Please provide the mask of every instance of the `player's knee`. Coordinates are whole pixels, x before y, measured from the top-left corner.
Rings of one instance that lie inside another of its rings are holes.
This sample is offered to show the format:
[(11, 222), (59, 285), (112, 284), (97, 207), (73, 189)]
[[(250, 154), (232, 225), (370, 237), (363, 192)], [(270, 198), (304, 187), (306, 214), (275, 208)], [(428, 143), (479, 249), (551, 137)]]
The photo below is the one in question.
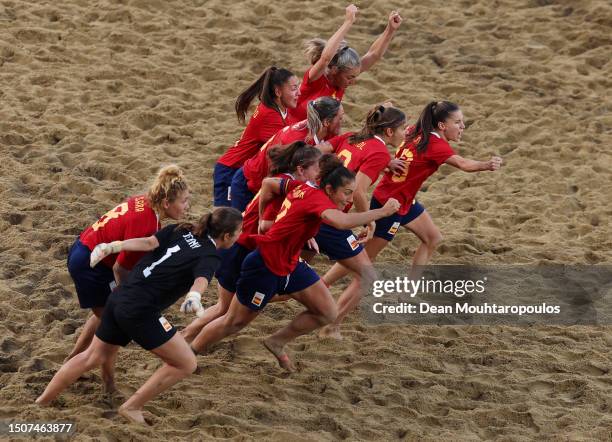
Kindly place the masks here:
[(427, 246), (431, 249), (435, 249), (442, 241), (443, 237), (439, 229), (437, 227), (428, 232), (428, 233), (425, 239), (425, 242)]
[(184, 363), (182, 370), (183, 372), (186, 376), (192, 374), (196, 371), (197, 367), (197, 359), (195, 355), (191, 354)]

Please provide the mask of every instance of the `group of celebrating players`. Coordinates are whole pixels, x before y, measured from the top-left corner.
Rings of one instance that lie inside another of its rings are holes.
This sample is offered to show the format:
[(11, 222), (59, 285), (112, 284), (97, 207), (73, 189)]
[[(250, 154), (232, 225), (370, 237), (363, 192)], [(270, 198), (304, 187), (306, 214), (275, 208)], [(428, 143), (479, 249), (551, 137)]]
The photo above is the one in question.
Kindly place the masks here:
[[(362, 291), (375, 277), (372, 262), (403, 226), (421, 239), (412, 265), (427, 264), (442, 236), (427, 212), (415, 198), (422, 183), (444, 163), (470, 172), (500, 169), (501, 157), (479, 162), (458, 156), (448, 142), (459, 140), (465, 127), (461, 108), (449, 101), (432, 101), (425, 106), (415, 124), (409, 127), (405, 114), (388, 102), (371, 108), (360, 131), (341, 133), (343, 94), (359, 75), (381, 59), (403, 19), (395, 10), (390, 14), (387, 26), (363, 58), (343, 41), (357, 17), (357, 7), (348, 5), (343, 24), (328, 41), (314, 39), (306, 43), (311, 65), (301, 81), (288, 69), (270, 67), (235, 100), (238, 119), (244, 123), (250, 105), (256, 97), (260, 100), (240, 139), (219, 158), (214, 169), (214, 210), (193, 223), (177, 223), (161, 228), (162, 219), (181, 220), (189, 208), (190, 190), (182, 170), (176, 165), (162, 167), (146, 195), (133, 196), (108, 212), (82, 233), (70, 249), (67, 267), (74, 281), (81, 307), (93, 311), (67, 360), (35, 402), (46, 406), (86, 371), (100, 366), (106, 389), (114, 392), (114, 368), (117, 349), (133, 341), (161, 358), (164, 363), (118, 410), (128, 420), (144, 424), (143, 404), (196, 370), (196, 355), (227, 336), (238, 332), (257, 317), (267, 303), (294, 299), (305, 307), (291, 322), (264, 340), (264, 344), (286, 371), (296, 370), (284, 347), (299, 336), (320, 328), (320, 336), (341, 339), (340, 323), (358, 305)], [(196, 319), (180, 332), (161, 314), (187, 292), (180, 311), (197, 313)], [(320, 251), (336, 262), (322, 278), (306, 263)], [(204, 311), (200, 300), (214, 275), (218, 283), (218, 303)], [(353, 278), (336, 302), (328, 287), (348, 273)], [(367, 199), (368, 190), (376, 184), (371, 201)], [(398, 149), (392, 159), (387, 146)]]

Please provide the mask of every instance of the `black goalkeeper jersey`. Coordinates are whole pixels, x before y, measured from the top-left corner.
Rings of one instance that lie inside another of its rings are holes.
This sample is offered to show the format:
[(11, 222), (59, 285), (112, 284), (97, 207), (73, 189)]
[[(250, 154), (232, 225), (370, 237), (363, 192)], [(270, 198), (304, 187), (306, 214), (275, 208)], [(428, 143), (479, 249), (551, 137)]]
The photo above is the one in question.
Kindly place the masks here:
[(117, 291), (112, 294), (114, 301), (127, 307), (154, 309), (160, 311), (166, 309), (187, 293), (196, 278), (204, 277), (210, 282), (220, 263), (220, 258), (213, 240), (207, 236), (197, 237), (185, 229), (177, 229), (177, 225), (170, 225), (155, 233), (160, 246), (142, 258), (131, 271), (125, 283), (121, 284)]

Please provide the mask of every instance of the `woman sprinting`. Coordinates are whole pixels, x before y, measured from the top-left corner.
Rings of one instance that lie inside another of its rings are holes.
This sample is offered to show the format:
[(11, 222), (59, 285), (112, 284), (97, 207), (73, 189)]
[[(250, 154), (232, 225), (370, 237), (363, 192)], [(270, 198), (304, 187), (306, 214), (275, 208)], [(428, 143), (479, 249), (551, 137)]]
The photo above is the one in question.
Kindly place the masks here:
[(152, 251), (139, 261), (128, 277), (126, 282), (110, 295), (100, 324), (90, 346), (83, 352), (66, 362), (55, 375), (42, 394), (35, 402), (40, 405), (47, 405), (85, 372), (114, 360), (120, 346), (125, 346), (132, 340), (161, 359), (164, 363), (119, 409), (119, 413), (131, 421), (145, 423), (142, 411), (144, 404), (196, 370), (197, 363), (194, 353), (172, 324), (161, 313), (188, 292), (181, 309), (185, 312), (201, 310), (200, 300), (221, 260), (216, 250), (230, 247), (239, 235), (242, 219), (241, 213), (231, 208), (218, 208), (213, 213), (202, 216), (196, 224), (169, 225), (150, 237), (99, 244), (92, 254), (92, 264), (111, 253), (126, 251)]
[[(208, 324), (191, 343), (193, 350), (200, 352), (227, 336), (236, 333), (250, 323), (276, 294), (288, 294), (307, 308), (296, 316), (289, 324), (265, 340), (264, 344), (275, 356), (282, 367), (291, 372), (295, 369), (284, 349), (285, 345), (297, 337), (334, 321), (337, 315), (337, 307), (328, 289), (313, 269), (298, 258), (305, 243), (316, 234), (323, 220), (339, 229), (348, 229), (393, 214), (399, 206), (396, 200), (390, 198), (382, 208), (360, 213), (345, 213), (341, 210), (352, 200), (355, 184), (355, 177), (333, 154), (326, 154), (320, 160), (319, 186), (308, 183), (291, 182), (287, 188), (287, 195), (275, 222), (266, 234), (256, 237), (257, 248), (245, 258), (237, 284), (236, 293), (226, 314)], [(285, 185), (281, 179), (267, 178), (265, 188), (260, 197), (260, 214), (265, 208), (265, 202), (272, 198), (268, 193), (278, 194)]]
[[(456, 153), (448, 141), (459, 142), (465, 128), (463, 113), (457, 104), (447, 101), (434, 101), (427, 104), (421, 113), (415, 126), (408, 128), (405, 142), (397, 150), (396, 157), (405, 161), (408, 165), (403, 173), (396, 174), (389, 172), (385, 174), (375, 189), (370, 205), (370, 209), (380, 207), (390, 198), (397, 199), (402, 205), (397, 213), (377, 221), (373, 237), (366, 245), (366, 250), (371, 261), (392, 241), (401, 226), (414, 233), (421, 241), (414, 255), (412, 262), (413, 267), (427, 264), (442, 238), (441, 233), (424, 207), (415, 199), (418, 191), (426, 180), (444, 163), (468, 172), (495, 171), (501, 167), (502, 159), (494, 155), (487, 161), (480, 161), (464, 158)], [(326, 282), (332, 283), (349, 272), (336, 263), (326, 275)]]
[(235, 105), (236, 113), (240, 122), (245, 123), (247, 111), (252, 101), (257, 97), (260, 101), (250, 119), (239, 140), (220, 157), (215, 165), (213, 176), (214, 200), (214, 206), (231, 206), (231, 183), (233, 175), (246, 161), (257, 153), (263, 144), (281, 129), (298, 121), (288, 113), (290, 109), (295, 108), (299, 94), (299, 80), (293, 73), (286, 69), (272, 66), (266, 69), (259, 78), (238, 96)]
[[(160, 222), (165, 219), (177, 220), (182, 218), (189, 207), (190, 194), (188, 185), (181, 169), (175, 165), (169, 165), (160, 169), (147, 194), (133, 196), (108, 212), (79, 235), (69, 251), (67, 263), (69, 272), (74, 282), (80, 306), (85, 309), (91, 309), (93, 313), (86, 322), (73, 349), (67, 359), (71, 358), (85, 350), (90, 344), (96, 329), (99, 325), (101, 316), (108, 297), (113, 289), (124, 281), (130, 271), (144, 253), (136, 251), (124, 251), (110, 255), (92, 269), (89, 264), (91, 253), (98, 244), (152, 235), (161, 228)], [(112, 360), (108, 367), (103, 367), (102, 376), (107, 389), (113, 391)]]

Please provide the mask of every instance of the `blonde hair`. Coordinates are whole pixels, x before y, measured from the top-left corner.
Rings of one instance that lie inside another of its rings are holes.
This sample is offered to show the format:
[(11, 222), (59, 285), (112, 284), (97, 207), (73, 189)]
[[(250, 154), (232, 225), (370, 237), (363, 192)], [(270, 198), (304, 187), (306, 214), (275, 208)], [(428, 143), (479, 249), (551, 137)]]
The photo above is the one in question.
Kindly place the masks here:
[[(328, 66), (329, 68), (336, 66), (338, 69), (343, 70), (361, 66), (361, 60), (359, 55), (355, 50), (351, 48), (345, 40), (342, 40), (339, 45), (338, 49)], [(311, 64), (314, 65), (320, 58), (327, 43), (326, 40), (319, 38), (314, 38), (304, 42), (305, 51), (304, 51)]]
[(172, 164), (162, 167), (159, 171), (148, 191), (147, 196), (150, 206), (159, 213), (164, 209), (162, 205), (165, 198), (169, 202), (173, 202), (183, 192), (190, 189), (185, 179), (183, 172), (177, 164)]

